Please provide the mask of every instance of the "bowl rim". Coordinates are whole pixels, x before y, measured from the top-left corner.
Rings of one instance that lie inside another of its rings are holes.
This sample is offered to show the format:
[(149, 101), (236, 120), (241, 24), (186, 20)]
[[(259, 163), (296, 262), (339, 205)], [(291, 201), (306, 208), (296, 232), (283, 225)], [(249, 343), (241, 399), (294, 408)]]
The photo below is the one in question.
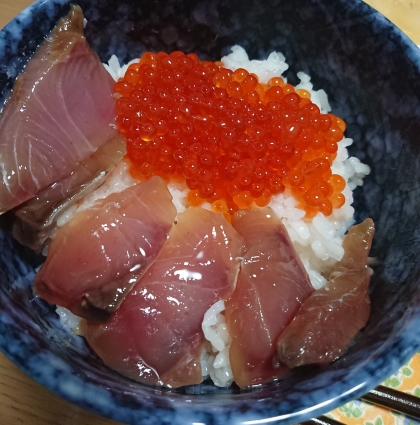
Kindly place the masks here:
[[(413, 306), (413, 311), (406, 313), (409, 317), (400, 333), (389, 338), (386, 344), (382, 344), (372, 355), (358, 372), (358, 379), (348, 376), (340, 383), (345, 390), (336, 396), (325, 399), (309, 408), (305, 407), (298, 411), (264, 418), (258, 418), (248, 420), (249, 414), (240, 412), (236, 407), (239, 401), (220, 407), (231, 414), (229, 423), (239, 423), (253, 424), (276, 423), (288, 424), (318, 416), (361, 396), (382, 382), (384, 378), (395, 372), (402, 364), (409, 360), (420, 347), (420, 305)], [(83, 399), (71, 392), (64, 389), (60, 390), (51, 379), (46, 379), (45, 375), (39, 375), (32, 363), (28, 363), (12, 349), (1, 344), (0, 348), (7, 358), (17, 365), (21, 370), (38, 383), (68, 401), (91, 411), (118, 421), (124, 421), (135, 424), (143, 424), (143, 419), (138, 417), (138, 411), (144, 407), (140, 400), (136, 407), (126, 406), (117, 412), (113, 411), (105, 412), (102, 405), (97, 405), (90, 400)], [(400, 43), (406, 50), (408, 58), (414, 63), (420, 74), (420, 49), (400, 29), (372, 7), (360, 0), (352, 1), (352, 7), (366, 7), (370, 12), (368, 17), (385, 30), (393, 32), (398, 38)], [(67, 5), (71, 3), (67, 0), (36, 0), (5, 26), (0, 32), (12, 31), (17, 20), (21, 25), (29, 26), (32, 12), (49, 4)], [(200, 410), (192, 410), (191, 423), (199, 424), (202, 419), (201, 412), (213, 414), (211, 410)], [(52, 374), (64, 372), (55, 365), (51, 365)], [(334, 0), (344, 7), (350, 7), (345, 0)], [(27, 348), (22, 340), (18, 340), (16, 345), (21, 348)], [(389, 361), (384, 363), (380, 356), (385, 353)], [(163, 409), (166, 415), (171, 413), (167, 410)], [(0, 322), (0, 330), (4, 327)], [(155, 407), (158, 411), (161, 407)], [(214, 413), (220, 414), (220, 411)]]

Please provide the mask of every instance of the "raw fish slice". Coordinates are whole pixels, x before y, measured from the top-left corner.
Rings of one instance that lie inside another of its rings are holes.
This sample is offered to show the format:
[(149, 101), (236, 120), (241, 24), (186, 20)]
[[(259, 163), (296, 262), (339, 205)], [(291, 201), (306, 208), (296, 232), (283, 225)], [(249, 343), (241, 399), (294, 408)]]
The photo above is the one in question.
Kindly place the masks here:
[(126, 152), (124, 139), (118, 136), (103, 145), (87, 159), (82, 161), (69, 175), (41, 191), (33, 198), (27, 201), (15, 210), (12, 228), (14, 238), (24, 245), (34, 249), (39, 248), (47, 239), (56, 225), (57, 216), (99, 186), (104, 180), (107, 173), (122, 159)]
[(89, 209), (76, 213), (68, 224), (59, 228), (55, 237), (51, 242), (47, 259), (36, 276), (34, 286), (37, 294), (49, 302), (67, 308), (77, 315), (92, 320), (104, 320), (117, 309), (126, 295), (155, 259), (163, 247), (176, 215), (176, 210), (172, 202), (172, 198), (163, 180), (157, 176), (148, 181), (126, 189), (119, 193), (114, 193), (96, 203)]
[(358, 225), (351, 226), (343, 241), (344, 256), (333, 268), (334, 273), (347, 269), (352, 270), (365, 269), (375, 230), (373, 219), (368, 218)]
[(277, 356), (279, 362), (291, 368), (308, 364), (325, 364), (336, 360), (345, 350), (359, 331), (366, 325), (370, 312), (370, 302), (368, 294), (368, 288), (372, 270), (366, 266), (367, 256), (369, 252), (374, 232), (374, 228), (372, 219), (366, 219), (362, 224), (351, 227), (343, 242), (345, 253), (343, 258), (334, 268), (331, 273), (330, 279), (324, 287), (316, 291), (303, 303), (296, 316), (280, 337), (277, 346), (278, 351)]
[(68, 16), (60, 21), (51, 34), (38, 49), (16, 81), (12, 93), (5, 106), (0, 118), (0, 213), (8, 210), (31, 198), (39, 191), (66, 176), (84, 159), (90, 156), (100, 146), (117, 135), (116, 129), (111, 126), (115, 121), (113, 89), (114, 81), (104, 68), (99, 58), (89, 47), (83, 33), (83, 14), (79, 6), (73, 6)]
[(177, 224), (172, 228), (170, 236), (158, 258), (124, 301), (119, 310), (104, 324), (87, 322), (85, 335), (90, 345), (106, 365), (124, 375), (141, 382), (176, 387), (200, 383), (202, 379), (200, 357), (205, 340), (201, 326), (205, 312), (218, 300), (225, 299), (233, 293), (239, 269), (239, 258), (243, 253), (243, 239), (226, 221), (223, 216), (198, 208), (190, 208), (178, 216)]
[(305, 301), (292, 322), (285, 330), (280, 337), (277, 346), (278, 351), (277, 358), (280, 363), (290, 368), (310, 364), (325, 364), (336, 360), (343, 352), (356, 335), (358, 331), (366, 325), (370, 311), (370, 303), (368, 293), (368, 289), (371, 273), (371, 269), (348, 271), (327, 282), (324, 287), (316, 291)]
[(234, 380), (241, 388), (270, 381), (285, 373), (285, 368), (275, 368), (272, 363), (276, 350), (276, 343), (280, 334), (293, 318), (302, 303), (313, 291), (309, 278), (291, 242), (285, 227), (269, 207), (262, 210), (246, 212), (242, 211), (235, 214), (232, 221), (233, 227), (244, 237), (247, 250), (243, 260), (235, 292), (226, 304), (226, 321), (232, 340), (230, 351), (230, 359)]

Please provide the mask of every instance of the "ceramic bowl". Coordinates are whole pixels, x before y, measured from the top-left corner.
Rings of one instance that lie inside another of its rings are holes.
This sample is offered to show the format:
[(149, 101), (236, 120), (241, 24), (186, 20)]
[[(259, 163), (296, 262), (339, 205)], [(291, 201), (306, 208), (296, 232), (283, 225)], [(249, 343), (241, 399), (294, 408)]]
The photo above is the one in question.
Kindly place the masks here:
[[(218, 60), (234, 43), (245, 47), (251, 58), (262, 58), (274, 50), (284, 52), (290, 67), (288, 79), (297, 83), (295, 73), (302, 70), (311, 75), (316, 89), (323, 88), (327, 91), (334, 113), (347, 121), (347, 135), (356, 141), (349, 151), (371, 166), (372, 172), (355, 194), (356, 220), (370, 216), (375, 220), (377, 231), (371, 253), (378, 260), (371, 286), (372, 312), (366, 329), (343, 357), (328, 366), (301, 368), (281, 380), (242, 393), (235, 388), (221, 389), (205, 384), (174, 390), (154, 389), (129, 380), (107, 369), (87, 347), (83, 339), (70, 334), (61, 325), (52, 307), (32, 295), (31, 283), (41, 259), (13, 241), (8, 230), (7, 217), (1, 219), (0, 242), (0, 347), (11, 360), (42, 385), (68, 400), (102, 415), (132, 424), (253, 424), (274, 423), (289, 424), (317, 416), (369, 391), (409, 359), (420, 346), (420, 207), (420, 50), (386, 19), (361, 1), (331, 0), (247, 0), (168, 0), (140, 1), (116, 0), (79, 0), (88, 21), (86, 33), (89, 42), (104, 62), (114, 53), (124, 62), (148, 50), (196, 52), (203, 59)], [(70, 2), (65, 0), (39, 0), (13, 20), (0, 34), (0, 97), (3, 101), (11, 90), (14, 80), (38, 45), (59, 19), (68, 12)]]

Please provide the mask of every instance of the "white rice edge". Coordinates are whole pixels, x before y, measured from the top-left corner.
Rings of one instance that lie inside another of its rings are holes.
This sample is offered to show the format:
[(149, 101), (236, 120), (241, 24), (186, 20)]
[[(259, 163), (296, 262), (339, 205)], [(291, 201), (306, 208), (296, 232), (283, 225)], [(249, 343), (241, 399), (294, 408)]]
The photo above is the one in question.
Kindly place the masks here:
[[(304, 220), (305, 212), (296, 208), (297, 202), (287, 191), (273, 197), (269, 205), (284, 224), (315, 289), (321, 288), (326, 282), (324, 275), (343, 255), (342, 241), (345, 233), (354, 222), (353, 196), (352, 191), (363, 184), (363, 178), (370, 173), (370, 168), (356, 157), (349, 157), (347, 149), (354, 141), (349, 138), (344, 138), (338, 144), (337, 156), (331, 167), (334, 174), (339, 174), (347, 181), (343, 193), (346, 199), (345, 203), (340, 209), (334, 209), (330, 217), (326, 217), (320, 212), (311, 222)], [(223, 311), (225, 307), (222, 299), (210, 307), (203, 317), (202, 328), (207, 342), (201, 356), (201, 362), (203, 377), (209, 376), (217, 386), (225, 387), (230, 385), (233, 379), (229, 359), (230, 337), (227, 332)], [(289, 67), (282, 53), (272, 52), (266, 60), (249, 60), (246, 50), (239, 46), (233, 46), (230, 54), (222, 58), (223, 65), (233, 71), (241, 67), (257, 75), (261, 83), (267, 83), (271, 77), (281, 76)], [(97, 200), (117, 191), (119, 186), (117, 181), (124, 173), (128, 174), (128, 167), (126, 163), (104, 183), (105, 187), (97, 189), (101, 194), (92, 193), (89, 200), (76, 208), (73, 212), (89, 207)], [(323, 114), (332, 111), (324, 90), (314, 90), (309, 76), (302, 72), (296, 74), (300, 81), (295, 89), (305, 89), (311, 93), (311, 99), (320, 109)], [(184, 212), (187, 207), (186, 198), (188, 191), (185, 185), (171, 182), (168, 186), (178, 213)], [(115, 81), (123, 77), (129, 65), (138, 62), (138, 58), (121, 67), (117, 58), (114, 54), (104, 66)], [(70, 211), (67, 218), (63, 215), (60, 225), (65, 224), (72, 217)], [(137, 183), (130, 177), (131, 181), (126, 182), (126, 187)], [(206, 203), (201, 206), (206, 209), (210, 209), (210, 204)], [(63, 317), (65, 322), (69, 322), (67, 312)]]
[(281, 76), (289, 67), (283, 54), (279, 52), (272, 52), (266, 60), (252, 60), (250, 61), (246, 52), (242, 47), (236, 45), (231, 48), (232, 53), (222, 58), (221, 61), (225, 67), (233, 71), (242, 68), (246, 69), (248, 72), (253, 73), (258, 76), (259, 81), (262, 83), (267, 83), (271, 78)]
[(63, 307), (57, 307), (55, 312), (59, 315), (62, 325), (75, 335), (79, 335), (81, 334), (80, 329), (80, 323), (82, 319), (79, 317), (75, 315), (69, 310)]
[[(225, 67), (234, 71), (240, 68), (246, 69), (247, 71), (256, 75), (261, 83), (267, 83), (271, 78), (281, 76), (287, 83), (287, 78), (282, 75), (289, 67), (283, 54), (279, 52), (272, 52), (266, 60), (250, 60), (246, 52), (242, 47), (236, 45), (231, 48), (231, 53), (221, 59), (221, 61)], [(313, 90), (313, 86), (311, 82), (311, 78), (303, 72), (298, 72), (297, 75), (301, 82), (296, 87), (296, 89), (305, 89), (311, 93), (311, 101), (319, 107), (322, 113), (327, 113), (331, 111), (326, 92), (322, 89), (317, 91)]]
[(129, 66), (134, 63), (139, 63), (141, 58), (137, 58), (132, 60), (126, 64), (122, 66), (121, 67), (118, 59), (116, 55), (112, 55), (108, 62), (108, 64), (104, 63), (102, 64), (115, 81), (118, 81), (118, 79), (124, 77), (126, 71)]
[(225, 309), (225, 305), (223, 300), (219, 300), (208, 309), (204, 315), (202, 324), (202, 328), (205, 338), (211, 344), (206, 344), (202, 352), (200, 361), (201, 361), (203, 379), (209, 375), (215, 385), (221, 387), (227, 387), (231, 385), (233, 381), (233, 376), (230, 364), (229, 355), (229, 350), (231, 343), (231, 339), (226, 324), (224, 315), (222, 313)]

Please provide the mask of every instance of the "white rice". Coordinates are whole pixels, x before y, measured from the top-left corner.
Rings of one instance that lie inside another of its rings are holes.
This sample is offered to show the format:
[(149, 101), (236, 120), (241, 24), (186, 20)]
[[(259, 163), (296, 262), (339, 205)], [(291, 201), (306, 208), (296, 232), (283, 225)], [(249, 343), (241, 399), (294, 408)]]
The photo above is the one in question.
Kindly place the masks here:
[(129, 66), (134, 63), (139, 63), (141, 58), (137, 58), (132, 60), (126, 64), (122, 66), (120, 66), (118, 58), (114, 55), (113, 54), (107, 64), (103, 64), (106, 69), (110, 74), (115, 81), (118, 81), (119, 78), (123, 78)]
[(231, 340), (225, 321), (225, 317), (222, 313), (225, 309), (224, 300), (220, 300), (212, 305), (209, 310), (205, 313), (202, 324), (203, 333), (208, 343), (202, 353), (201, 359), (202, 373), (203, 377), (210, 376), (215, 385), (223, 387), (229, 386), (233, 381), (233, 377), (229, 359), (229, 351)]
[[(341, 175), (346, 181), (346, 186), (343, 192), (346, 200), (344, 205), (327, 217), (319, 213), (311, 220), (304, 220), (305, 212), (297, 207), (297, 202), (288, 191), (273, 197), (269, 205), (283, 222), (296, 249), (307, 271), (314, 289), (318, 289), (325, 285), (326, 281), (325, 277), (333, 265), (342, 258), (344, 252), (342, 245), (343, 237), (347, 230), (354, 222), (354, 210), (351, 205), (353, 201), (352, 191), (363, 184), (363, 178), (370, 173), (370, 168), (354, 157), (349, 157), (347, 147), (353, 143), (352, 139), (344, 138), (338, 145), (337, 155), (331, 167), (333, 173)], [(201, 357), (203, 377), (209, 376), (217, 386), (229, 386), (233, 380), (229, 360), (230, 337), (227, 330), (224, 318), (224, 302), (220, 299), (204, 315), (202, 327), (207, 342)], [(261, 83), (267, 83), (271, 77), (280, 76), (289, 68), (282, 53), (272, 52), (265, 61), (249, 60), (245, 50), (238, 46), (233, 46), (232, 53), (222, 59), (224, 66), (232, 70), (242, 68), (257, 75)], [(123, 161), (110, 175), (104, 184), (85, 199), (83, 203), (74, 207), (59, 218), (58, 225), (62, 225), (69, 221), (74, 213), (90, 207), (95, 201), (137, 183), (128, 175), (128, 163)], [(309, 76), (300, 71), (297, 75), (301, 82), (295, 88), (308, 90), (311, 94), (311, 99), (324, 114), (331, 110), (325, 90), (314, 90)], [(187, 208), (186, 198), (188, 190), (184, 184), (170, 183), (168, 187), (173, 197), (173, 201), (179, 214)], [(136, 59), (121, 67), (116, 57), (112, 56), (105, 67), (116, 81), (124, 75), (128, 66), (140, 60)], [(59, 307), (57, 311), (63, 319), (63, 324), (71, 329), (77, 329), (75, 316)], [(206, 203), (201, 206), (210, 210), (210, 204)]]
[(57, 307), (55, 312), (59, 315), (61, 323), (74, 334), (76, 335), (80, 335), (81, 333), (80, 325), (81, 323), (81, 318), (73, 314), (72, 312), (67, 309), (63, 307)]
[(231, 47), (232, 53), (226, 56), (221, 59), (225, 67), (233, 71), (241, 68), (245, 69), (249, 72), (257, 75), (260, 82), (266, 84), (271, 78), (281, 76), (289, 67), (285, 60), (284, 54), (277, 52), (272, 52), (266, 60), (249, 60), (247, 53), (242, 47), (238, 46)]

